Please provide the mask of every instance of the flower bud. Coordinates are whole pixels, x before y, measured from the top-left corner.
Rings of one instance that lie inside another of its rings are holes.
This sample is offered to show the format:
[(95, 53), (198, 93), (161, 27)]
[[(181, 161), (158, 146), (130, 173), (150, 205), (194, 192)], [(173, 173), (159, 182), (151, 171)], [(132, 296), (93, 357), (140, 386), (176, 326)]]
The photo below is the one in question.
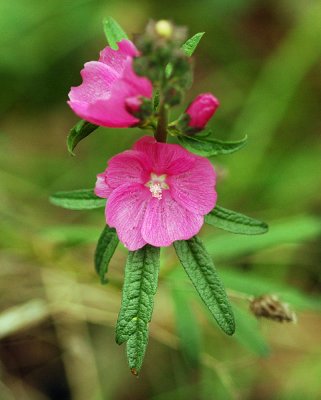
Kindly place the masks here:
[(159, 36), (164, 38), (167, 39), (171, 38), (173, 34), (174, 28), (172, 23), (166, 20), (159, 20), (155, 25), (155, 30), (156, 32)]
[(125, 103), (126, 110), (131, 114), (134, 115), (140, 110), (142, 104), (142, 100), (141, 98), (137, 96), (132, 96), (134, 97), (130, 97), (126, 98)]
[(193, 102), (189, 105), (185, 112), (185, 113), (189, 115), (190, 119), (188, 125), (193, 128), (200, 129), (204, 129), (204, 128), (215, 112), (219, 105), (219, 100), (210, 93), (204, 93), (197, 96)]

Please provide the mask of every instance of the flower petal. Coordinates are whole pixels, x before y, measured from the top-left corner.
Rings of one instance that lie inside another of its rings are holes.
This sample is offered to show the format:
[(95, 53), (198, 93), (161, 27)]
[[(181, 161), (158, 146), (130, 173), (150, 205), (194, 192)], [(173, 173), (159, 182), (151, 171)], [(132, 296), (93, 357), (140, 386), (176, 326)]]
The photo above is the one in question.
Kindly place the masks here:
[(97, 175), (97, 179), (94, 191), (97, 196), (103, 198), (108, 198), (112, 191), (113, 190), (109, 185), (107, 181), (107, 177), (106, 172), (102, 173)]
[(215, 189), (215, 183), (216, 177), (214, 169), (208, 159), (201, 157), (197, 157), (197, 160), (193, 168), (181, 174), (169, 177), (167, 181), (169, 185), (171, 193), (176, 202), (188, 210), (196, 214), (205, 215), (213, 209), (216, 203), (217, 195)]
[[(128, 58), (123, 72), (123, 76), (118, 78), (109, 89), (108, 96), (100, 98), (96, 98), (93, 103), (71, 101), (69, 104), (76, 114), (88, 121), (95, 124), (108, 127), (129, 127), (138, 123), (139, 119), (130, 114), (126, 108), (126, 99), (129, 98), (142, 96), (151, 98), (152, 94), (152, 87), (151, 83), (148, 79), (137, 76), (132, 68), (132, 60)], [(104, 66), (106, 64), (99, 63)]]
[(126, 86), (130, 87), (132, 92), (132, 96), (141, 96), (151, 98), (153, 93), (153, 87), (151, 82), (148, 78), (142, 77), (137, 75), (133, 68), (133, 60), (131, 59), (126, 62), (122, 76), (119, 82), (125, 82)]
[(133, 148), (146, 154), (151, 158), (153, 166), (153, 171), (157, 174), (169, 174), (169, 175), (182, 173), (188, 170), (194, 166), (197, 156), (190, 153), (181, 146), (180, 145), (157, 142), (153, 137), (148, 136), (144, 136), (134, 144)]
[(107, 201), (106, 210), (106, 220), (108, 225), (115, 228), (121, 242), (131, 251), (136, 250), (144, 246), (146, 243), (142, 236), (141, 231), (147, 205), (150, 198), (150, 194), (147, 188), (140, 184), (128, 184), (120, 186), (114, 190)]
[(108, 46), (107, 46), (100, 52), (100, 56), (99, 61), (108, 65), (113, 68), (118, 75), (121, 74), (125, 66), (126, 61), (128, 57), (132, 58), (138, 56), (139, 53), (135, 46), (131, 41), (127, 40), (123, 40), (118, 43), (118, 50), (115, 50)]
[[(100, 62), (89, 62), (85, 64), (85, 68), (80, 72), (84, 82), (78, 87), (72, 87), (69, 93), (70, 101), (67, 102), (74, 112), (80, 117), (94, 124), (105, 126), (118, 126), (113, 117), (113, 113), (110, 115), (106, 115), (102, 105), (109, 101), (111, 94), (111, 89), (118, 77), (114, 70)], [(137, 119), (126, 112), (125, 120), (121, 119), (122, 126), (129, 126), (137, 122)]]
[(145, 184), (150, 178), (151, 166), (150, 162), (148, 158), (144, 153), (132, 150), (129, 150), (122, 153), (118, 154), (110, 159), (108, 163), (108, 167), (106, 171), (108, 178), (108, 182), (111, 187), (115, 188), (126, 183), (138, 183)]
[(69, 93), (70, 104), (72, 108), (72, 102), (76, 102), (95, 103), (97, 100), (109, 98), (112, 85), (118, 77), (118, 76), (113, 69), (104, 64), (100, 62), (95, 61), (91, 61), (86, 63), (81, 71), (81, 75), (83, 80), (82, 84), (76, 87), (72, 87)]
[(176, 240), (187, 240), (199, 232), (204, 221), (203, 216), (191, 212), (181, 206), (173, 199), (168, 191), (163, 191), (163, 195), (162, 199), (152, 198), (148, 204), (146, 210), (142, 228), (142, 236), (145, 241), (150, 244), (157, 247), (168, 246)]

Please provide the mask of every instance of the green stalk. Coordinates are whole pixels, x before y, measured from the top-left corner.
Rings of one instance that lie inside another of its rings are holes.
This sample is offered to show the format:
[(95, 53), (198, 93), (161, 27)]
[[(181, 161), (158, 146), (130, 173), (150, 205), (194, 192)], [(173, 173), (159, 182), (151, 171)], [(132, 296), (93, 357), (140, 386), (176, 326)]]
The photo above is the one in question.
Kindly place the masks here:
[(159, 113), (157, 127), (155, 133), (155, 139), (159, 142), (166, 143), (167, 139), (167, 135), (168, 115), (168, 106), (162, 102), (159, 109)]

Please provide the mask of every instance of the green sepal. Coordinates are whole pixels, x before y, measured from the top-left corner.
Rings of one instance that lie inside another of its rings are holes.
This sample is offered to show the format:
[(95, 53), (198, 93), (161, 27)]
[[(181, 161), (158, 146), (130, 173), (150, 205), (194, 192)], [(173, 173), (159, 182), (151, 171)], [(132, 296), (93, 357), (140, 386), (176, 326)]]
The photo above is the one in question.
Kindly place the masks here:
[(50, 196), (49, 200), (53, 204), (60, 207), (73, 210), (85, 210), (99, 208), (104, 207), (106, 203), (106, 199), (103, 199), (99, 197), (94, 193), (93, 189), (79, 189), (81, 190), (65, 191), (58, 192)]
[(80, 120), (71, 130), (67, 138), (67, 147), (68, 151), (71, 155), (75, 156), (74, 150), (78, 143), (83, 139), (89, 135), (99, 127), (99, 126), (90, 123), (84, 120)]
[(121, 27), (112, 17), (107, 17), (103, 22), (103, 26), (105, 35), (107, 39), (109, 45), (112, 49), (116, 50), (118, 49), (118, 45), (117, 43), (124, 39), (128, 39), (127, 35)]
[(127, 342), (126, 350), (129, 366), (133, 374), (137, 375), (141, 368), (148, 341), (148, 324), (151, 320), (154, 302), (154, 297), (157, 287), (160, 262), (160, 249), (146, 244), (143, 248), (135, 251), (130, 251), (126, 263), (121, 307), (116, 327), (116, 342), (120, 344)]
[(242, 214), (216, 205), (214, 209), (209, 213), (205, 217), (205, 222), (216, 227), (233, 233), (240, 234), (252, 235), (263, 234), (268, 231), (268, 225), (264, 222), (257, 220)]
[(182, 48), (186, 55), (190, 57), (194, 52), (196, 49), (201, 39), (205, 32), (199, 32), (186, 41), (182, 46)]
[(232, 335), (235, 331), (235, 322), (233, 312), (223, 285), (217, 273), (212, 260), (203, 245), (202, 241), (196, 235), (192, 239), (186, 240), (182, 240), (174, 242), (174, 246), (179, 259), (191, 281), (205, 304), (222, 330), (228, 335)]
[(106, 225), (99, 238), (96, 249), (94, 258), (95, 266), (96, 271), (100, 278), (101, 283), (104, 284), (108, 282), (105, 276), (108, 270), (109, 263), (117, 247), (119, 240), (115, 229), (110, 227)]
[(207, 157), (219, 155), (231, 154), (241, 149), (246, 144), (247, 140), (247, 135), (242, 139), (238, 141), (223, 141), (216, 139), (208, 139), (207, 137), (197, 136), (199, 137), (192, 136), (178, 135), (177, 137), (180, 143), (189, 150), (199, 155)]

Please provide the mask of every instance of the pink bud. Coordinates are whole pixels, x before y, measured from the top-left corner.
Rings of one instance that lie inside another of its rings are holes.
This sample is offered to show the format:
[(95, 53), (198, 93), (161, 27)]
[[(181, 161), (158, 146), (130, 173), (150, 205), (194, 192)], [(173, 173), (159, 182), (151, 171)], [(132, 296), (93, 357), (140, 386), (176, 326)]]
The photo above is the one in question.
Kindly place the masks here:
[(131, 114), (135, 115), (134, 114), (139, 111), (142, 104), (142, 102), (141, 98), (137, 96), (132, 96), (134, 97), (130, 97), (126, 98), (125, 103), (126, 110)]
[(204, 93), (197, 96), (193, 102), (189, 105), (185, 112), (187, 114), (190, 116), (189, 126), (195, 128), (199, 129), (203, 129), (211, 118), (215, 112), (219, 105), (219, 100), (210, 93)]

